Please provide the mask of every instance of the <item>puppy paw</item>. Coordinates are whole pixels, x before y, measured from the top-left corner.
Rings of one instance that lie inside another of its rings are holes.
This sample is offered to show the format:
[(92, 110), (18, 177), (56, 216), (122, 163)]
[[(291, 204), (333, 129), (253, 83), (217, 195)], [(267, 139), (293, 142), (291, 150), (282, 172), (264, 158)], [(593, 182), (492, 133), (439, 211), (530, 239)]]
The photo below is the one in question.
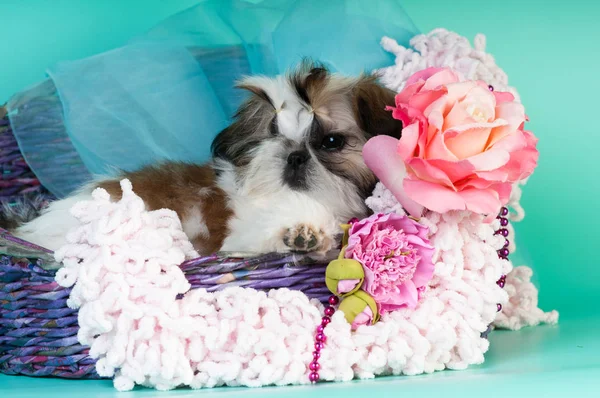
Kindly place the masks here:
[(283, 235), (283, 242), (291, 251), (304, 253), (311, 252), (326, 252), (332, 248), (333, 240), (326, 235), (322, 230), (318, 230), (306, 224), (299, 224), (294, 227), (286, 230)]

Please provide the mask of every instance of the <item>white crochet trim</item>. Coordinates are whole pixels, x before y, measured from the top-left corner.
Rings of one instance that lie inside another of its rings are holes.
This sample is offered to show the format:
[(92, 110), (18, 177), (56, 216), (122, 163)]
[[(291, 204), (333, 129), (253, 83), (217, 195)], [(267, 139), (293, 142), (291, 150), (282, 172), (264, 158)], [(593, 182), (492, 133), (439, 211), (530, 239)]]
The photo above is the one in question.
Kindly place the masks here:
[(407, 79), (416, 72), (429, 67), (450, 67), (460, 72), (469, 80), (482, 80), (501, 91), (510, 91), (519, 101), (519, 95), (515, 88), (508, 86), (508, 78), (505, 72), (497, 66), (492, 55), (485, 52), (486, 42), (485, 36), (481, 34), (476, 35), (473, 48), (468, 39), (453, 32), (441, 28), (434, 30), (427, 34), (418, 35), (412, 38), (410, 42), (412, 48), (406, 48), (400, 45), (392, 38), (385, 37), (380, 41), (383, 48), (396, 56), (395, 65), (374, 71), (386, 86), (396, 91), (401, 91)]
[[(267, 293), (235, 287), (211, 294), (202, 289), (188, 291), (190, 285), (177, 265), (192, 253), (175, 213), (169, 210), (146, 211), (142, 200), (134, 194), (128, 180), (122, 180), (122, 200), (112, 203), (106, 191), (97, 188), (90, 201), (78, 203), (71, 211), (80, 223), (68, 236), (68, 244), (56, 252), (56, 258), (64, 264), (57, 274), (57, 281), (64, 287), (74, 286), (67, 304), (79, 310), (79, 342), (91, 346), (90, 355), (98, 360), (96, 368), (101, 376), (113, 376), (117, 390), (130, 390), (137, 384), (163, 389), (186, 385), (195, 388), (221, 386), (258, 386), (308, 383), (308, 365), (312, 359), (314, 331), (320, 320), (323, 307), (300, 292), (281, 288)], [(510, 270), (510, 263), (499, 259), (495, 251), (504, 243), (502, 237), (494, 235), (497, 221), (491, 225), (482, 223), (481, 217), (467, 212), (452, 212), (442, 216), (435, 214), (421, 220), (431, 229), (435, 266), (434, 277), (416, 309), (397, 311), (387, 315), (375, 326), (363, 326), (353, 333), (341, 312), (336, 313), (326, 331), (328, 339), (320, 360), (322, 379), (339, 381), (393, 374), (411, 375), (445, 369), (465, 369), (468, 365), (482, 363), (489, 344), (481, 335), (496, 316), (496, 303), (506, 304), (508, 296), (494, 281)]]
[(497, 317), (494, 323), (495, 327), (513, 330), (518, 330), (526, 326), (535, 326), (541, 323), (556, 324), (558, 321), (559, 315), (556, 310), (545, 312), (538, 308), (538, 290), (530, 280), (533, 274), (532, 268), (524, 266), (515, 267), (507, 276), (505, 288), (509, 296), (509, 301), (504, 306), (503, 310)]
[[(513, 330), (518, 330), (526, 326), (535, 326), (542, 323), (553, 324), (558, 323), (559, 314), (555, 309), (549, 312), (545, 312), (538, 307), (538, 290), (531, 281), (533, 270), (529, 267), (523, 265), (514, 268), (507, 276), (506, 281), (505, 288), (509, 296), (509, 302), (505, 304), (502, 311), (498, 316), (494, 323), (494, 327)], [(509, 219), (514, 222), (520, 222), (525, 216), (525, 212), (520, 203), (522, 192), (521, 186), (526, 184), (527, 180), (525, 179), (514, 185), (508, 205), (512, 211), (509, 216)], [(512, 223), (508, 225), (510, 241), (509, 249), (512, 254), (516, 252), (515, 232)]]

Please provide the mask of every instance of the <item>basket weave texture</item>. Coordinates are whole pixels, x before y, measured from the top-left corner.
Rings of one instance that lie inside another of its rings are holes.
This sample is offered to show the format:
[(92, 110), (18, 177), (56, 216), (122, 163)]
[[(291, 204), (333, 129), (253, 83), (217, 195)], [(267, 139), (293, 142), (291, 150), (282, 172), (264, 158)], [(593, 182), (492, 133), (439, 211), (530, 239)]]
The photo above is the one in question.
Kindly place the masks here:
[(13, 204), (17, 202), (41, 196), (47, 199), (53, 199), (52, 195), (41, 185), (39, 180), (32, 171), (25, 160), (20, 150), (16, 139), (14, 136), (4, 107), (0, 107), (0, 203)]
[[(98, 378), (95, 369), (95, 359), (90, 357), (88, 348), (78, 343), (77, 311), (66, 306), (70, 290), (59, 286), (54, 279), (55, 273), (55, 263), (51, 252), (10, 235), (7, 231), (0, 229), (0, 372), (13, 375), (48, 376), (67, 378)], [(253, 257), (236, 257), (232, 255), (221, 254), (193, 259), (182, 263), (181, 267), (193, 289), (203, 288), (210, 292), (233, 286), (247, 287), (265, 291), (276, 288), (286, 288), (303, 291), (307, 296), (325, 302), (329, 295), (323, 279), (327, 262), (319, 263), (308, 256), (274, 253)]]

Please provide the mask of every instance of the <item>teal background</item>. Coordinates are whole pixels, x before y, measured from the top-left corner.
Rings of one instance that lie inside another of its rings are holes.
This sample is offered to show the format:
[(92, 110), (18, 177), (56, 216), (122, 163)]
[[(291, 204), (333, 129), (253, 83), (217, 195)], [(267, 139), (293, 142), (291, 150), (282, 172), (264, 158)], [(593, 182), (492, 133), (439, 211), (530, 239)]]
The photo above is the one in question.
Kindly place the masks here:
[[(313, 390), (307, 387), (242, 391), (244, 395), (317, 396), (362, 396), (368, 392), (390, 394), (443, 392), (445, 396), (485, 396), (507, 395), (510, 388), (517, 396), (561, 396), (568, 395), (591, 396), (591, 388), (599, 388), (600, 346), (597, 336), (599, 327), (600, 269), (597, 254), (600, 216), (596, 208), (600, 187), (598, 180), (600, 140), (598, 125), (600, 82), (598, 75), (600, 56), (600, 3), (586, 0), (560, 1), (515, 0), (489, 1), (406, 0), (401, 2), (423, 33), (437, 27), (444, 27), (472, 39), (476, 33), (486, 33), (489, 52), (495, 55), (497, 62), (509, 75), (511, 84), (518, 89), (531, 121), (528, 126), (539, 138), (540, 161), (538, 169), (525, 188), (522, 202), (528, 215), (517, 227), (519, 249), (514, 258), (517, 266), (523, 261), (534, 268), (536, 284), (540, 285), (540, 306), (546, 310), (557, 309), (562, 313), (560, 327), (539, 327), (517, 332), (494, 332), (491, 338), (492, 345), (485, 364), (462, 372), (447, 372), (412, 378), (387, 378), (376, 381), (323, 386)], [(42, 79), (46, 67), (60, 60), (82, 58), (122, 45), (132, 36), (141, 33), (169, 15), (196, 4), (196, 0), (0, 0), (0, 35), (3, 44), (0, 65), (0, 103), (19, 90)], [(48, 397), (87, 394), (93, 396), (128, 396), (114, 392), (110, 382), (83, 382), (36, 380), (18, 377), (0, 377), (0, 395), (14, 397), (44, 394)], [(172, 395), (239, 395), (241, 390), (220, 389), (213, 392), (179, 391)], [(150, 390), (135, 395), (162, 395)]]

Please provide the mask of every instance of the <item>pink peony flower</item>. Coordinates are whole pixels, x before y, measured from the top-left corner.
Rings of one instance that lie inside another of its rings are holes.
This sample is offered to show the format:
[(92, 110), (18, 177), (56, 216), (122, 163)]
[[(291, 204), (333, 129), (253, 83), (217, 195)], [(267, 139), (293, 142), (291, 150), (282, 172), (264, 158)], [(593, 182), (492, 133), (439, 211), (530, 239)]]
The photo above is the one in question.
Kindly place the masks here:
[(410, 214), (419, 213), (423, 207), (441, 213), (451, 210), (469, 210), (480, 214), (495, 215), (508, 202), (513, 183), (528, 177), (537, 165), (538, 153), (536, 148), (537, 138), (530, 132), (523, 129), (526, 118), (522, 104), (517, 103), (511, 93), (491, 91), (484, 82), (465, 81), (456, 73), (449, 69), (429, 68), (415, 74), (409, 78), (404, 89), (396, 97), (396, 106), (387, 108), (393, 111), (393, 117), (402, 121), (404, 126), (400, 141), (384, 136), (375, 137), (368, 141), (363, 150), (364, 160), (381, 181), (397, 198)]
[(383, 313), (404, 307), (415, 308), (418, 301), (419, 293), (418, 289), (424, 287), (431, 279), (434, 269), (432, 259), (434, 248), (430, 244), (428, 238), (428, 228), (405, 216), (391, 213), (385, 215), (377, 214), (353, 224), (350, 230), (346, 257), (359, 261), (363, 266), (365, 276), (362, 290), (371, 295), (378, 305), (379, 311)]

